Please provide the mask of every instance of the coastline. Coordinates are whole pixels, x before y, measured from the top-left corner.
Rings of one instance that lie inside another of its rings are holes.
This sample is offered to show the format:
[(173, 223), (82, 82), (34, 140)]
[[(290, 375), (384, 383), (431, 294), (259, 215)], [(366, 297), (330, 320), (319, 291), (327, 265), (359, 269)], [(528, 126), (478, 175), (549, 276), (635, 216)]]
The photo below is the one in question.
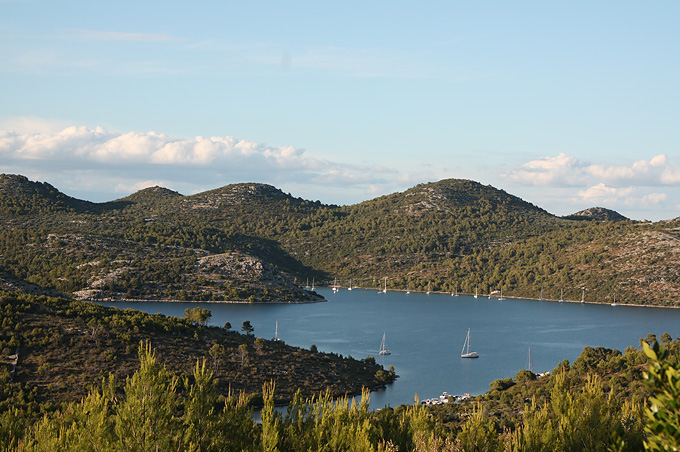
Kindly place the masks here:
[(294, 304), (309, 304), (327, 302), (326, 298), (321, 298), (323, 299), (311, 301), (292, 301), (288, 302), (280, 301), (260, 302), (238, 301), (216, 301), (212, 300), (208, 301), (188, 300), (158, 299), (81, 299), (76, 301), (95, 302), (105, 302), (116, 303), (120, 302), (133, 303), (140, 303), (144, 302), (153, 303), (159, 302), (164, 303), (195, 303), (218, 304), (254, 304), (263, 305)]
[[(670, 306), (665, 306), (649, 304), (634, 304), (617, 302), (611, 307), (628, 307), (651, 308), (657, 308), (680, 309), (680, 305)], [(559, 303), (561, 300), (546, 298), (542, 299), (530, 297), (504, 295), (504, 299), (528, 300), (535, 301), (545, 301)], [(612, 303), (591, 301), (571, 300), (565, 300), (567, 299), (561, 301), (565, 303), (599, 305), (612, 305)], [(400, 289), (388, 289), (388, 292), (397, 292), (428, 293), (424, 291)], [(383, 292), (379, 287), (360, 287), (354, 286), (353, 289), (366, 290), (377, 290)], [(431, 294), (447, 295), (451, 295), (451, 293), (447, 291), (430, 291)], [(471, 293), (459, 292), (457, 296), (475, 296)], [(478, 294), (479, 299), (484, 298), (489, 300), (489, 294)], [(498, 299), (497, 294), (494, 294), (491, 299)], [(340, 289), (347, 289), (346, 287), (336, 286)], [(322, 286), (325, 287), (332, 287), (330, 286)]]

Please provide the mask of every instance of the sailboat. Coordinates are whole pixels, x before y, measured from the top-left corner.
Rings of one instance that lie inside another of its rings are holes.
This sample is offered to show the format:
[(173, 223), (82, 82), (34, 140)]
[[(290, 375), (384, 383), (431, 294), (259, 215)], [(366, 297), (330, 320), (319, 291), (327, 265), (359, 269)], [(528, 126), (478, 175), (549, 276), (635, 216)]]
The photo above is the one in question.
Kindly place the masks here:
[(475, 297), (475, 299), (478, 298), (478, 291), (476, 286), (475, 291), (474, 299)]
[(529, 346), (528, 359), (528, 370), (533, 373), (533, 366), (531, 356), (531, 349)]
[(383, 293), (387, 294), (387, 277), (385, 277), (384, 280), (384, 286)]
[(430, 282), (428, 282), (428, 286), (427, 293), (429, 296), (430, 292)]
[(618, 306), (618, 304), (616, 302), (616, 295), (614, 292), (613, 297), (613, 303), (612, 301), (611, 306)]
[(541, 288), (540, 293), (539, 299), (540, 301), (544, 301), (546, 299), (543, 296), (543, 288)]
[(333, 290), (334, 293), (338, 292), (339, 289), (337, 285), (337, 278), (335, 278), (332, 290)]
[(349, 282), (348, 290), (351, 291), (353, 289), (352, 284), (352, 279), (350, 279)]
[(467, 335), (461, 353), (461, 358), (477, 358), (479, 357), (478, 353), (474, 351), (470, 351), (471, 340), (470, 339), (470, 329), (468, 329)]
[(386, 336), (384, 332), (380, 347), (379, 351), (379, 355), (390, 355), (391, 353), (391, 351), (390, 350), (386, 348)]
[(565, 302), (563, 298), (563, 289), (561, 289), (561, 293), (559, 301), (561, 303)]
[(585, 302), (585, 288), (583, 288), (582, 291), (582, 296), (581, 303), (584, 304)]
[(275, 335), (272, 341), (281, 341), (280, 337), (279, 339), (278, 336), (278, 321), (276, 321), (275, 331)]
[(315, 280), (313, 277), (312, 287), (311, 285), (311, 290), (314, 291), (315, 289)]
[(500, 290), (500, 295), (498, 299), (500, 301), (501, 301), (505, 300), (503, 296), (502, 287)]

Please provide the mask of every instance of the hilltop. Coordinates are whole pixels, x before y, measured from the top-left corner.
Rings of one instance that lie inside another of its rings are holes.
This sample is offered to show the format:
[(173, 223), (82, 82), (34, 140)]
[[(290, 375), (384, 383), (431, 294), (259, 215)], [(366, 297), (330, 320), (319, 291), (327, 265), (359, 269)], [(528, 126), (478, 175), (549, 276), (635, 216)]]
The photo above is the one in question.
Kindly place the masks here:
[(542, 287), (548, 298), (558, 299), (561, 290), (569, 300), (580, 300), (583, 290), (587, 301), (611, 302), (614, 295), (619, 303), (674, 306), (680, 297), (680, 280), (675, 265), (680, 248), (680, 229), (677, 222), (633, 222), (603, 208), (593, 208), (562, 218), (502, 190), (470, 180), (449, 179), (423, 185), (349, 206), (337, 206), (296, 198), (270, 185), (255, 183), (234, 184), (188, 196), (160, 187), (147, 188), (122, 199), (100, 204), (79, 201), (62, 194), (48, 184), (29, 181), (22, 176), (1, 175), (0, 180), (0, 222), (3, 226), (0, 247), (0, 265), (11, 278), (80, 298), (145, 299), (287, 302), (318, 300), (315, 295), (299, 288), (303, 281), (332, 282), (372, 287), (387, 276), (389, 289), (448, 291), (487, 293), (501, 288), (506, 296), (537, 297)]
[(592, 207), (567, 216), (564, 218), (576, 220), (588, 220), (611, 221), (624, 221), (629, 219), (614, 210), (598, 207)]
[(84, 212), (94, 209), (98, 204), (73, 198), (62, 193), (50, 184), (30, 181), (24, 176), (0, 174), (0, 211), (6, 214), (15, 215), (56, 212)]

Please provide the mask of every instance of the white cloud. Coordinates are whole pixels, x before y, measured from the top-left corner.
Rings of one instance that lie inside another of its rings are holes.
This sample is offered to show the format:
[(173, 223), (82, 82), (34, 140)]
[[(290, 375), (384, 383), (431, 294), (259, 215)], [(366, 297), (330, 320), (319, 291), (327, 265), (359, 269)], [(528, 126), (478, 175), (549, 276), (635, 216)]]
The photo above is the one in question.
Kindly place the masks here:
[(668, 197), (665, 193), (651, 193), (651, 194), (643, 196), (641, 199), (643, 204), (646, 205), (652, 205), (659, 204), (666, 201)]
[(545, 157), (525, 163), (520, 167), (500, 175), (505, 179), (511, 182), (523, 185), (558, 186), (569, 186), (582, 185), (585, 181), (584, 168), (586, 165), (574, 157), (561, 153), (555, 157)]
[(607, 203), (615, 202), (622, 198), (629, 196), (633, 193), (632, 187), (620, 188), (608, 187), (603, 183), (588, 188), (584, 190), (579, 190), (578, 195), (583, 199), (589, 201), (603, 201)]
[(167, 135), (153, 132), (141, 133), (137, 132), (119, 133), (110, 132), (100, 127), (92, 129), (82, 126), (71, 126), (57, 132), (23, 133), (0, 131), (0, 156), (9, 160), (37, 159), (44, 160), (56, 159), (63, 160), (71, 160), (75, 166), (99, 163), (116, 166), (136, 164), (208, 166), (208, 165), (257, 163), (272, 168), (283, 167), (319, 168), (318, 162), (311, 158), (305, 158), (303, 150), (288, 146), (275, 147), (232, 137), (216, 137), (174, 138)]
[(156, 186), (165, 187), (169, 185), (169, 181), (157, 180), (148, 180), (130, 184), (120, 183), (115, 186), (115, 191), (119, 193), (131, 193), (147, 188)]
[[(117, 193), (128, 193), (154, 185), (160, 185), (185, 193), (199, 191), (205, 187), (212, 188), (234, 182), (252, 181), (304, 187), (308, 190), (321, 192), (335, 189), (338, 194), (352, 191), (359, 193), (382, 189), (383, 194), (398, 185), (399, 171), (380, 165), (350, 165), (309, 156), (305, 150), (291, 146), (272, 146), (249, 140), (241, 140), (232, 136), (179, 138), (156, 132), (112, 132), (100, 127), (70, 126), (60, 129), (49, 122), (40, 132), (41, 121), (17, 121), (13, 122), (26, 125), (11, 131), (0, 129), (0, 159), (4, 169), (26, 175), (39, 174), (52, 184), (57, 181), (49, 173), (59, 173), (58, 178), (71, 188), (104, 190), (96, 185), (104, 185)], [(6, 126), (13, 121), (4, 121)]]
[(611, 187), (680, 185), (680, 169), (673, 166), (665, 154), (656, 155), (649, 160), (639, 160), (628, 166), (614, 166), (597, 163), (586, 163), (566, 154), (562, 153), (555, 157), (544, 157), (525, 163), (518, 168), (501, 174), (504, 179), (520, 185), (559, 186), (571, 186), (599, 184), (606, 184)]
[(661, 204), (667, 200), (668, 196), (664, 193), (656, 193), (642, 194), (640, 189), (636, 187), (612, 187), (601, 183), (583, 190), (578, 191), (578, 202), (584, 201), (593, 205), (603, 205), (635, 207), (649, 207)]

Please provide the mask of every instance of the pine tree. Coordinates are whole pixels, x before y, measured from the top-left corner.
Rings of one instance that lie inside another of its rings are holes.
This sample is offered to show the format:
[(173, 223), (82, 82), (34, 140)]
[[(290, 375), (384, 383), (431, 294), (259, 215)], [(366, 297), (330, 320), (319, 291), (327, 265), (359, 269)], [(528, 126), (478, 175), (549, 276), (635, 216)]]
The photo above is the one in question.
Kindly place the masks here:
[(125, 398), (116, 408), (116, 422), (115, 431), (121, 451), (137, 451), (141, 450), (150, 451), (160, 450), (165, 451), (176, 450), (180, 438), (179, 423), (175, 416), (177, 408), (177, 378), (158, 364), (150, 344), (146, 343), (139, 346), (140, 369), (130, 378), (128, 378), (124, 388)]

